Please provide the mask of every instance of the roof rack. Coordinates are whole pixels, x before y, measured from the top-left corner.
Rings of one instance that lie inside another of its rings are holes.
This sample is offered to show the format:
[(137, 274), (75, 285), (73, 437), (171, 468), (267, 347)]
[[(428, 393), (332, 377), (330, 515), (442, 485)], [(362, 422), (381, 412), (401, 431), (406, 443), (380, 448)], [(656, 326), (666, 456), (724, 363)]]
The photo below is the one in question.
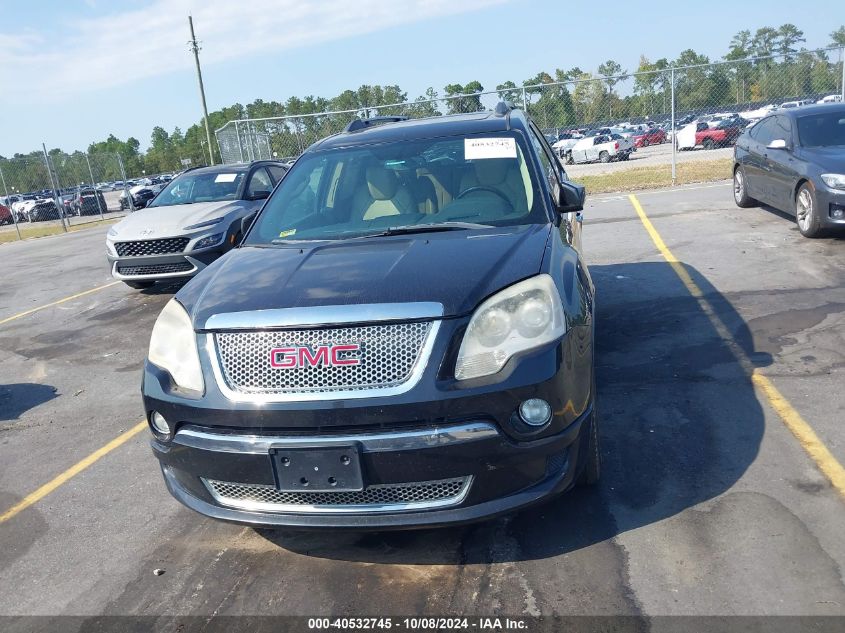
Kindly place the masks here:
[(390, 123), (404, 121), (410, 118), (407, 116), (378, 116), (364, 119), (355, 118), (345, 127), (344, 132), (352, 132), (368, 128), (381, 123)]
[(506, 129), (510, 130), (510, 117), (511, 113), (515, 108), (512, 102), (504, 100), (497, 102), (494, 111), (495, 116), (502, 117), (506, 117)]

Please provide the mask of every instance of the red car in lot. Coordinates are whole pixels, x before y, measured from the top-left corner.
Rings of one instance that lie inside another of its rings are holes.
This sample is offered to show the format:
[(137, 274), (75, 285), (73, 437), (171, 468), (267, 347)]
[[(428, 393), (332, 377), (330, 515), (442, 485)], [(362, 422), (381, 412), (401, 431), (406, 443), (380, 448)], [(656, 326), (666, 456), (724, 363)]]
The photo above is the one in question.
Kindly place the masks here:
[(697, 126), (695, 138), (695, 144), (703, 146), (704, 149), (711, 149), (733, 145), (744, 130), (748, 122), (743, 119), (722, 120), (715, 128), (710, 128), (706, 122), (699, 122)]
[(665, 130), (656, 127), (648, 130), (639, 135), (635, 135), (632, 137), (635, 147), (639, 148), (666, 142), (667, 136)]
[(13, 220), (12, 215), (10, 209), (2, 204), (0, 204), (0, 225), (12, 224)]

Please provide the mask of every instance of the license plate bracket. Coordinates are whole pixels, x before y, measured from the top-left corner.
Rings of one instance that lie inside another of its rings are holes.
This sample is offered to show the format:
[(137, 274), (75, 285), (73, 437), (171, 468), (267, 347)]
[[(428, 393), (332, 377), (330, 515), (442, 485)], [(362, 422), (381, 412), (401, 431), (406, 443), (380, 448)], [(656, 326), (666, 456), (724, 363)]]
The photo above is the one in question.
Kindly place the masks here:
[(362, 491), (364, 488), (359, 449), (355, 446), (342, 446), (344, 447), (275, 448), (270, 451), (276, 475), (277, 487), (282, 492), (323, 492)]

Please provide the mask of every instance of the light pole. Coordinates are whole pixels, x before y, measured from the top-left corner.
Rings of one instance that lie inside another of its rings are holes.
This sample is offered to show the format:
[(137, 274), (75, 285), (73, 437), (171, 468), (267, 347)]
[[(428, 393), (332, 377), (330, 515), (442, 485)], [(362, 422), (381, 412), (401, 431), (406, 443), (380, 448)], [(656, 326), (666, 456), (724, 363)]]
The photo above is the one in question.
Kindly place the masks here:
[(198, 53), (200, 48), (196, 39), (191, 14), (188, 17), (191, 39), (188, 43), (190, 48), (194, 55), (198, 81), (204, 117), (204, 122), (208, 144), (208, 148), (210, 165), (214, 165), (214, 160), (211, 142), (211, 138), (206, 100)]

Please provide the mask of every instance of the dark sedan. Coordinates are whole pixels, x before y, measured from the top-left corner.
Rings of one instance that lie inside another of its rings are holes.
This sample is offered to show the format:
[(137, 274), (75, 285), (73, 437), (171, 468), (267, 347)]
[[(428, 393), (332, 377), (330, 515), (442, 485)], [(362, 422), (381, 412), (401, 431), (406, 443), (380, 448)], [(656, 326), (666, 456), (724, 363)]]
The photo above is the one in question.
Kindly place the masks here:
[(92, 188), (84, 188), (76, 192), (73, 198), (72, 203), (73, 210), (76, 215), (96, 215), (107, 212), (107, 205), (104, 197), (102, 193)]
[(762, 119), (739, 138), (735, 147), (734, 182), (734, 199), (739, 207), (748, 207), (762, 202), (795, 215), (800, 232), (807, 237), (820, 237), (833, 230), (845, 230), (845, 104), (823, 104), (787, 110), (780, 110)]

